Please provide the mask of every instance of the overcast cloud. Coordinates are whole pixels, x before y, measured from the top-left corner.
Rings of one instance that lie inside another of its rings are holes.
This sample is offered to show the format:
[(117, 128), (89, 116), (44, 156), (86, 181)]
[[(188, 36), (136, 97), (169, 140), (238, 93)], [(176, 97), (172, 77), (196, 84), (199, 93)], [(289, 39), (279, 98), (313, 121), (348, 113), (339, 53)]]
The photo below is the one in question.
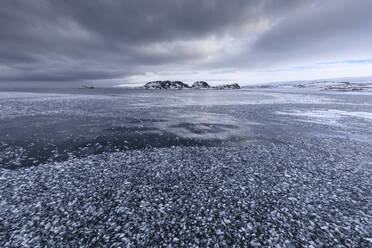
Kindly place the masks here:
[(46, 82), (52, 84), (79, 84), (89, 82), (111, 85), (119, 83), (141, 83), (148, 80), (175, 79), (186, 81), (206, 80), (211, 81), (225, 80), (250, 83), (261, 81), (302, 80), (317, 77), (357, 76), (372, 74), (372, 69), (372, 1), (368, 0), (228, 0), (48, 0), (0, 0), (0, 82), (11, 86), (12, 82)]

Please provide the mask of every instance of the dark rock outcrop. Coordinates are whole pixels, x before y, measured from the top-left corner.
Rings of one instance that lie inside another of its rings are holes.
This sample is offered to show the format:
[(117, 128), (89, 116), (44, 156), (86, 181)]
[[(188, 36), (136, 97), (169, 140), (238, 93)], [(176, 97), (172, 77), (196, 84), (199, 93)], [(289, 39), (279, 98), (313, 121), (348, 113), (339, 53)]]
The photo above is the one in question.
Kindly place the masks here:
[(221, 86), (211, 87), (207, 82), (203, 81), (198, 81), (193, 84), (192, 87), (180, 81), (172, 81), (166, 80), (168, 81), (152, 81), (145, 84), (144, 87), (146, 89), (182, 89), (186, 88), (207, 89), (220, 89), (218, 90), (227, 89), (240, 89), (240, 87), (237, 83), (229, 84), (225, 84)]
[(84, 85), (78, 88), (81, 89), (94, 89), (96, 88), (92, 86), (88, 86)]
[(240, 89), (240, 86), (236, 83), (232, 83), (234, 84), (226, 84), (221, 86), (217, 86), (216, 89)]
[(177, 89), (190, 88), (190, 86), (180, 81), (151, 81), (153, 82), (149, 82), (143, 87), (146, 89)]
[(207, 82), (203, 81), (198, 81), (194, 83), (193, 82), (192, 88), (210, 88), (210, 86)]

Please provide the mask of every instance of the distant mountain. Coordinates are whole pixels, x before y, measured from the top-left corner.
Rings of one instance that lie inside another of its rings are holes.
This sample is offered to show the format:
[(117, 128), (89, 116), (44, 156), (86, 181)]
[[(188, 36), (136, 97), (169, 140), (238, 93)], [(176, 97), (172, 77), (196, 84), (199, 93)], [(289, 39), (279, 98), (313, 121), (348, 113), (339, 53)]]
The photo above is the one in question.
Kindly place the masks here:
[(362, 76), (358, 77), (353, 77), (331, 78), (318, 79), (308, 80), (302, 80), (290, 81), (264, 82), (246, 85), (242, 86), (245, 88), (265, 88), (288, 87), (298, 87), (296, 86), (302, 87), (307, 85), (318, 86), (329, 84), (329, 86), (333, 85), (334, 86), (338, 83), (346, 83), (348, 82), (353, 85), (354, 84), (367, 84), (372, 83), (372, 76)]
[(264, 85), (251, 86), (250, 88), (287, 88), (307, 88), (324, 90), (339, 91), (372, 91), (372, 81), (357, 81), (351, 82), (347, 81), (327, 80), (320, 80), (318, 81), (311, 81), (293, 82), (280, 84)]

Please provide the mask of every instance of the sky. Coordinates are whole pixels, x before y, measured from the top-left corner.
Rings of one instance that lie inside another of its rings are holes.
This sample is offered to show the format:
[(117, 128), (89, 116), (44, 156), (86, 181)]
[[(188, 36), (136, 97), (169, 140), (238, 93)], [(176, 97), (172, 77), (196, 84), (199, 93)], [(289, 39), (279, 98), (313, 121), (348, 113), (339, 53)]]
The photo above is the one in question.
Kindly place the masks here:
[(372, 75), (372, 0), (182, 0), (7, 0), (0, 0), (0, 84), (10, 86), (20, 83), (31, 85), (41, 83), (53, 86), (90, 84), (110, 86), (119, 84), (136, 85), (155, 80), (177, 80), (188, 82), (202, 80), (214, 83), (238, 82), (244, 85), (256, 83), (324, 78), (363, 76)]

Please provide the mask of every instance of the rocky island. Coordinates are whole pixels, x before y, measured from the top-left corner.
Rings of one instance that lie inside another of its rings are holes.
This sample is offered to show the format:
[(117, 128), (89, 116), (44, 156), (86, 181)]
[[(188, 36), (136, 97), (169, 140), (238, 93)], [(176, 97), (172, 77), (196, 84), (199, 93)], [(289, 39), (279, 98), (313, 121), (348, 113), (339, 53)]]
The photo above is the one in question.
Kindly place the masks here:
[(194, 83), (193, 82), (192, 88), (199, 88), (197, 89), (204, 88), (211, 88), (211, 87), (207, 82), (203, 81), (198, 81)]
[(223, 84), (225, 85), (214, 87), (217, 89), (240, 89), (240, 86), (236, 83), (232, 83), (234, 84)]
[(194, 83), (193, 83), (191, 87), (187, 84), (180, 81), (173, 81), (168, 80), (164, 81), (152, 81), (145, 84), (144, 87), (146, 89), (183, 89), (187, 88), (198, 89), (220, 89), (218, 90), (225, 89), (240, 89), (240, 87), (237, 83), (229, 84), (224, 84), (220, 86), (213, 87), (208, 84), (207, 82), (203, 81), (198, 81)]
[(180, 81), (172, 81), (166, 80), (168, 81), (155, 81), (149, 82), (146, 84), (144, 86), (145, 89), (175, 89), (190, 88), (190, 86)]

